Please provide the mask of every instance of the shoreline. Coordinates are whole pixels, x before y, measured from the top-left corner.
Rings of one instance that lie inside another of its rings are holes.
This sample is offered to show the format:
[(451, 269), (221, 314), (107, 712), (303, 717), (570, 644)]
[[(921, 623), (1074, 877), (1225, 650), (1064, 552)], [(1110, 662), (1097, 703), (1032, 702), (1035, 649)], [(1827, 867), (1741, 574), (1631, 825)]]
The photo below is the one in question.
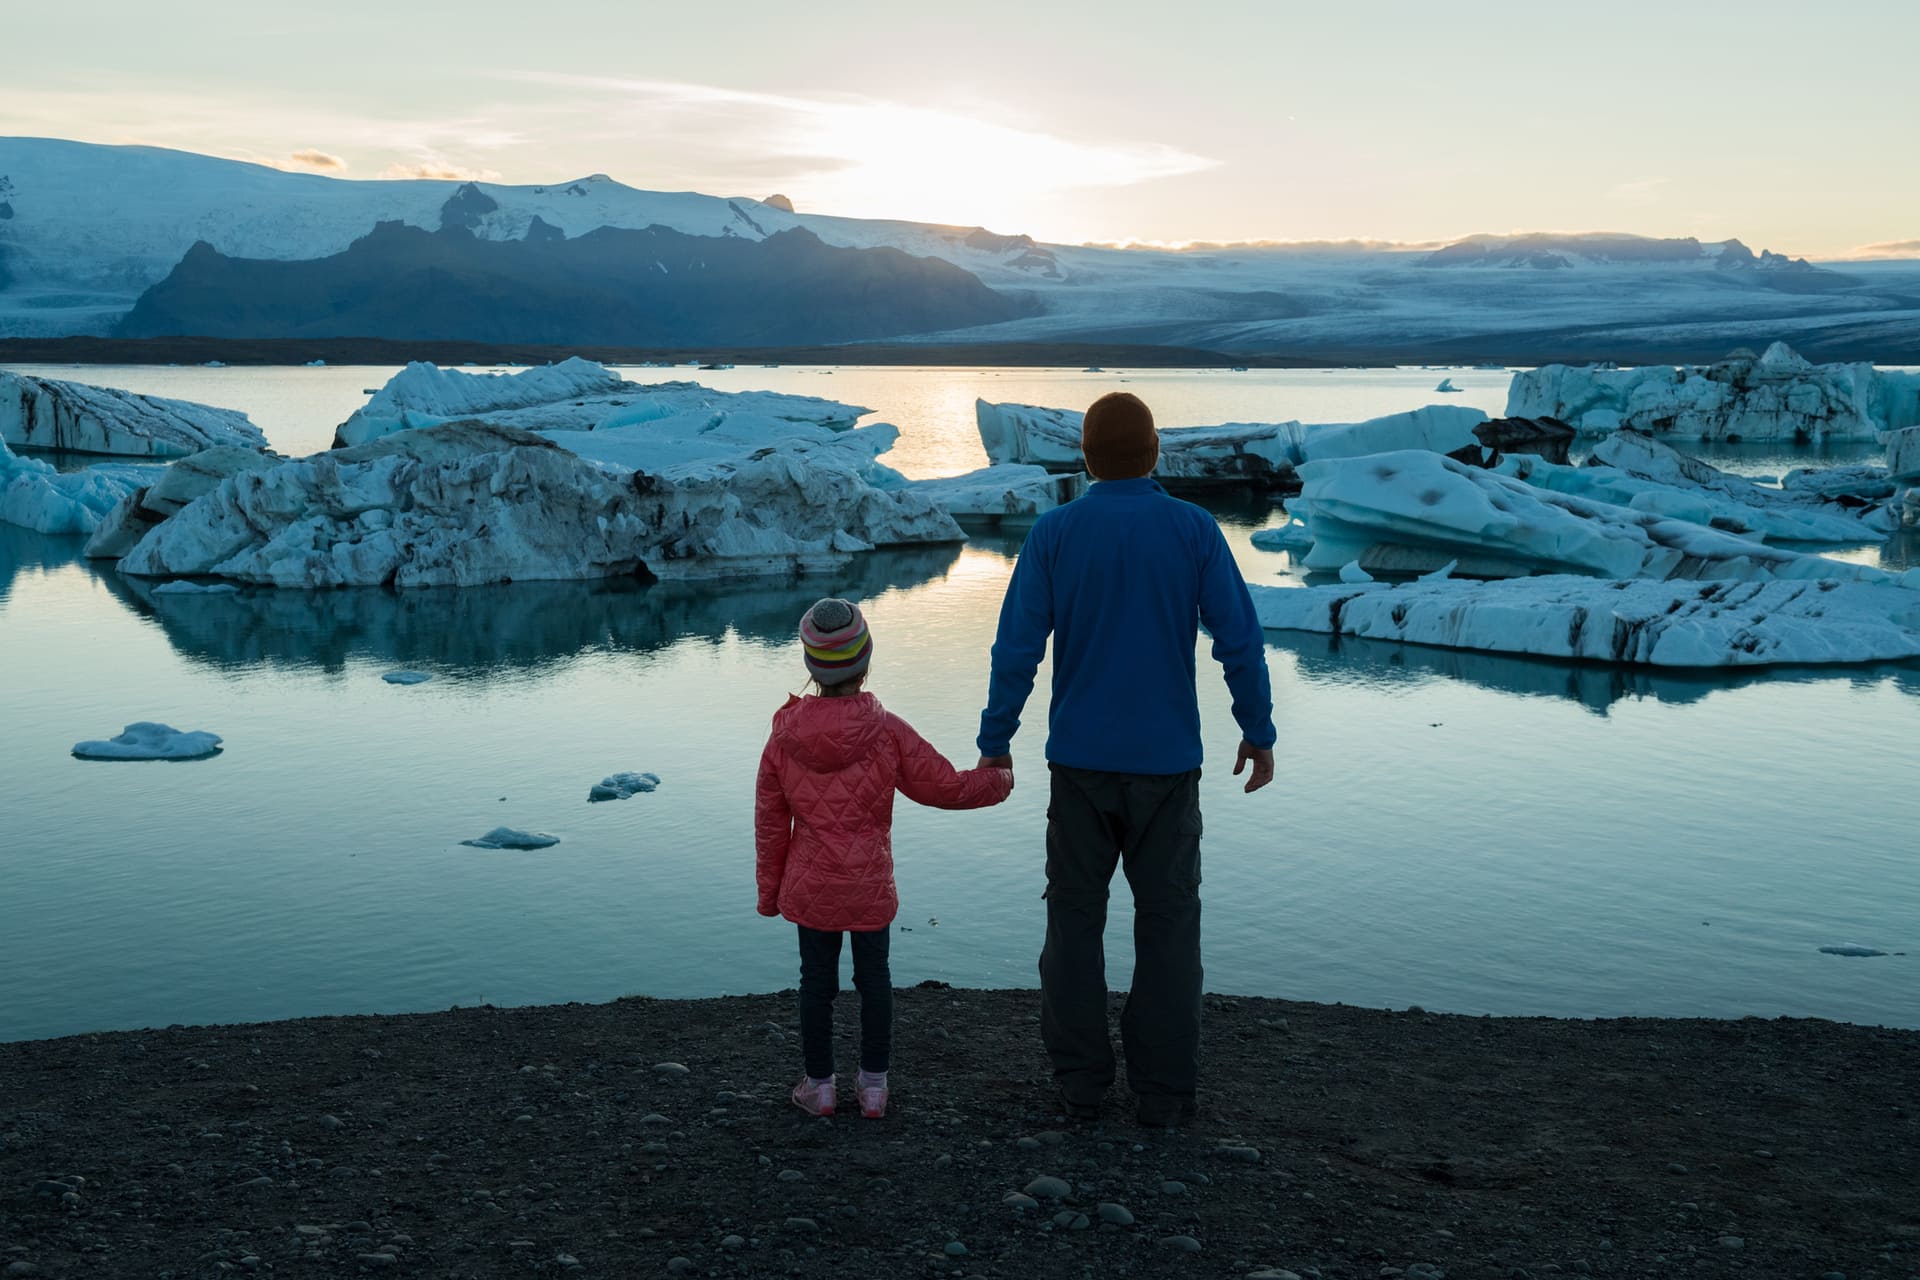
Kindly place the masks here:
[[(792, 993), (381, 1015), (99, 1033), (0, 1044), (0, 1275), (336, 1275), (388, 1270), (424, 1275), (555, 1273), (851, 1276), (1132, 1274), (1362, 1276), (1920, 1276), (1920, 1032), (1811, 1020), (1491, 1018), (1209, 995), (1200, 1118), (1184, 1131), (1141, 1130), (1119, 1085), (1099, 1124), (1072, 1124), (1054, 1110), (1032, 991), (965, 990), (929, 983), (898, 991), (894, 1111), (885, 1121), (808, 1119), (785, 1100), (799, 1061)], [(1063, 1201), (1005, 1202), (1042, 1175), (1068, 1181)], [(856, 998), (846, 991), (837, 1009), (840, 1057), (850, 1054)]]

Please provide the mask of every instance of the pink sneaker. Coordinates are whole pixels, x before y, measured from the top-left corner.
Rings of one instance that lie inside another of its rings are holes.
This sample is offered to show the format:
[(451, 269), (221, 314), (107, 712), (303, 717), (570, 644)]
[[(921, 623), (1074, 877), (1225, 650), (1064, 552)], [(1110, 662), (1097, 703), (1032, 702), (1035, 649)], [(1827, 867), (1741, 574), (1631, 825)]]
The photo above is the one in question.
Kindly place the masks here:
[(856, 1080), (856, 1094), (864, 1118), (883, 1118), (887, 1110), (889, 1095), (886, 1073), (869, 1073), (863, 1070), (858, 1073)]
[(824, 1080), (816, 1080), (804, 1075), (791, 1094), (792, 1101), (803, 1110), (814, 1116), (834, 1116), (836, 1109), (837, 1096), (836, 1083), (837, 1077), (830, 1076)]

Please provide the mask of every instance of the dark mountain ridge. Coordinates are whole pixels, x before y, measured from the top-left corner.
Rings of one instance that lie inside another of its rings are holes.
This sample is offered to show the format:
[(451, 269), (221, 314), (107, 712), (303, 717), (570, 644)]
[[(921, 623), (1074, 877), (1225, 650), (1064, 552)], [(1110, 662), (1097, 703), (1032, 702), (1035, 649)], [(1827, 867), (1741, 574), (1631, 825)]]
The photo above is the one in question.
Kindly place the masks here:
[(793, 228), (759, 240), (691, 235), (657, 225), (639, 230), (606, 227), (569, 239), (538, 220), (518, 241), (479, 240), (466, 228), (493, 203), (484, 193), (466, 188), (446, 205), (437, 232), (388, 221), (332, 257), (295, 261), (231, 258), (203, 242), (194, 245), (166, 278), (143, 293), (118, 328), (118, 337), (185, 335), (237, 338), (373, 337), (398, 339), (645, 346), (754, 345), (862, 341), (990, 324), (1033, 314), (1032, 302), (996, 292), (953, 264), (892, 249), (831, 247), (805, 228)]

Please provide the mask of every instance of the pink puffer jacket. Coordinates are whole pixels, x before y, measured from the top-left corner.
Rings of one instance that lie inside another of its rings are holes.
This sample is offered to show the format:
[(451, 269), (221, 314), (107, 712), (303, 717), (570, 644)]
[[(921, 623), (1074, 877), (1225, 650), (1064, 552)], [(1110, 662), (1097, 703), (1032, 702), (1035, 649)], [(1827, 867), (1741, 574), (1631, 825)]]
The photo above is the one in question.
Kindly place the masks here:
[(871, 693), (841, 697), (791, 697), (776, 714), (758, 772), (756, 814), (758, 910), (820, 931), (870, 931), (888, 927), (898, 910), (891, 847), (893, 797), (896, 789), (917, 803), (947, 809), (983, 807), (1004, 801), (1014, 784), (1011, 770), (994, 768), (959, 771), (902, 719), (888, 712)]

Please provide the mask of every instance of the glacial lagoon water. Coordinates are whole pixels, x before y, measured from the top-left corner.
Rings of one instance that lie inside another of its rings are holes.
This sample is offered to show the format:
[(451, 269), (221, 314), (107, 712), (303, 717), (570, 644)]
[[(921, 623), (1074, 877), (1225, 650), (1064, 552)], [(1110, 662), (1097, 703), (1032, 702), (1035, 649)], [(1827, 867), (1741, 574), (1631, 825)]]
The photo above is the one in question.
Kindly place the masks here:
[[(80, 559), (78, 542), (0, 527), (0, 724), (6, 819), (0, 849), (0, 1040), (173, 1023), (779, 989), (797, 977), (791, 927), (753, 914), (751, 787), (769, 715), (801, 682), (792, 629), (805, 604), (830, 590), (864, 600), (879, 643), (872, 689), (956, 760), (970, 763), (987, 647), (1017, 540), (872, 555), (835, 578), (722, 586), (535, 584), (461, 591), (161, 595)], [(1235, 737), (1223, 686), (1204, 658), (1207, 985), (1220, 991), (1494, 1014), (1806, 1015), (1920, 1027), (1920, 805), (1910, 777), (1920, 719), (1920, 666), (1688, 678), (1269, 633), (1280, 740), (1279, 781), (1250, 798), (1226, 774)], [(1437, 371), (1126, 372), (781, 368), (681, 373), (723, 388), (805, 391), (870, 405), (905, 433), (890, 460), (915, 477), (979, 466), (973, 397), (1075, 406), (1122, 381), (1154, 402), (1164, 424), (1265, 419), (1349, 420), (1443, 399), (1501, 410), (1505, 374), (1450, 370), (1461, 396), (1434, 396)], [(897, 980), (1032, 986), (1042, 924), (1043, 696), (1015, 744), (1019, 784), (1007, 806), (965, 815), (899, 807)], [(29, 369), (246, 409), (284, 452), (313, 450), (391, 369)], [(68, 747), (145, 718), (224, 735), (222, 755), (194, 763), (119, 765), (75, 761)], [(1247, 536), (1280, 517), (1265, 503), (1216, 509), (1251, 581), (1296, 581), (1287, 556), (1253, 550)], [(504, 823), (560, 835), (551, 850), (492, 853), (458, 843)], [(621, 770), (659, 773), (659, 790), (589, 805), (591, 784)], [(1123, 987), (1131, 958), (1122, 885), (1109, 938), (1111, 981)], [(1800, 457), (1735, 450), (1722, 464), (1775, 473)], [(1841, 942), (1910, 954), (1858, 959), (1820, 953)], [(1916, 553), (1902, 543), (1851, 554), (1900, 566)], [(398, 667), (433, 675), (412, 688), (382, 682)]]

